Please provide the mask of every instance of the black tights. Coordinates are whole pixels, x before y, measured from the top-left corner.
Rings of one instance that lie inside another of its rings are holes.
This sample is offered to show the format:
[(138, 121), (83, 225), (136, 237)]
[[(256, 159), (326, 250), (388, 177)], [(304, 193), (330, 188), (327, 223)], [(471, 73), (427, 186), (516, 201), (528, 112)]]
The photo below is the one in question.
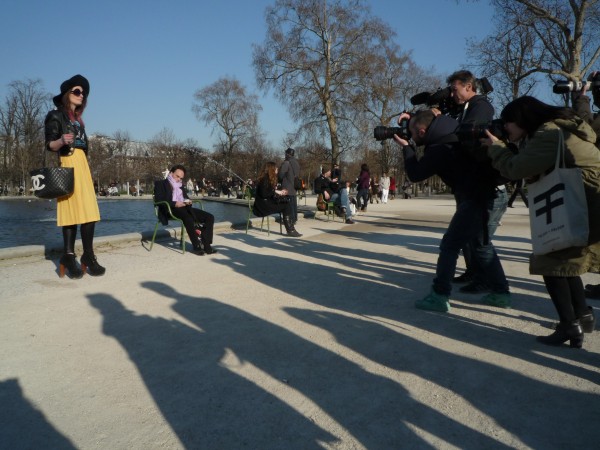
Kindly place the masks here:
[(580, 276), (570, 277), (564, 277), (544, 276), (543, 278), (548, 292), (551, 298), (559, 316), (560, 322), (570, 322), (588, 313), (588, 309), (585, 296), (583, 283)]
[[(93, 242), (95, 227), (95, 222), (88, 222), (80, 225), (80, 230), (83, 249), (83, 253), (93, 255)], [(64, 254), (74, 254), (76, 236), (77, 234), (77, 225), (62, 226), (63, 233), (64, 249)]]

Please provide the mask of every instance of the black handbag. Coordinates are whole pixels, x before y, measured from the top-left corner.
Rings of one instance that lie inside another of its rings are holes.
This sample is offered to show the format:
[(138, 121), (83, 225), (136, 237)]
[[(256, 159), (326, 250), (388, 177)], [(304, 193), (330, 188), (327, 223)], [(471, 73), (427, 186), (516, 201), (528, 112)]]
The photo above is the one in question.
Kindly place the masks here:
[(294, 189), (298, 191), (301, 190), (303, 190), (303, 184), (302, 180), (298, 177), (294, 177)]
[(74, 191), (74, 169), (70, 167), (43, 167), (45, 168), (35, 169), (30, 172), (32, 183), (32, 189), (36, 197), (46, 199), (53, 199), (69, 195)]
[(290, 202), (290, 198), (287, 196), (276, 194), (272, 197), (274, 202), (278, 204), (283, 204), (288, 203)]

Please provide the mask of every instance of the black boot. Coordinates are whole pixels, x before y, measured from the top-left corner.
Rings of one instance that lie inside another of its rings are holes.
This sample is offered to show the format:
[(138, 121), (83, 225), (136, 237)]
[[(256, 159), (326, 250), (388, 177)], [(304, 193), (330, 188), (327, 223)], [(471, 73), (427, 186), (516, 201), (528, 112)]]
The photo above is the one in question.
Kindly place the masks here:
[(302, 235), (296, 231), (291, 219), (291, 217), (286, 215), (283, 215), (283, 223), (285, 227), (288, 236), (295, 237), (301, 237)]
[(65, 274), (66, 269), (70, 278), (78, 279), (83, 277), (83, 272), (81, 268), (77, 264), (74, 254), (70, 253), (69, 254), (65, 254), (60, 258), (59, 267), (59, 274), (60, 278), (63, 278)]
[(548, 336), (540, 336), (535, 339), (546, 345), (559, 346), (569, 340), (570, 347), (575, 348), (581, 348), (583, 343), (584, 337), (582, 328), (578, 319), (570, 322), (563, 322), (559, 323), (554, 333)]
[(105, 274), (106, 269), (98, 263), (96, 258), (93, 253), (84, 253), (81, 258), (81, 264), (83, 272), (89, 270), (90, 275), (95, 276), (100, 276)]
[(584, 333), (591, 333), (594, 331), (596, 322), (595, 316), (592, 307), (588, 307), (588, 313), (582, 315), (579, 319), (582, 329)]

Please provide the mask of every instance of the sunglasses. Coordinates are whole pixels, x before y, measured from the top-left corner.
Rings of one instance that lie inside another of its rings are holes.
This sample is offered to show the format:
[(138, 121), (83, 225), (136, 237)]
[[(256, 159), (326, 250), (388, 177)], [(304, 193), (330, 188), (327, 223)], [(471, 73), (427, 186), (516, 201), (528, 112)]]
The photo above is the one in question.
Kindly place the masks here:
[(83, 91), (79, 89), (75, 89), (69, 92), (77, 97), (83, 96), (85, 95), (84, 91)]

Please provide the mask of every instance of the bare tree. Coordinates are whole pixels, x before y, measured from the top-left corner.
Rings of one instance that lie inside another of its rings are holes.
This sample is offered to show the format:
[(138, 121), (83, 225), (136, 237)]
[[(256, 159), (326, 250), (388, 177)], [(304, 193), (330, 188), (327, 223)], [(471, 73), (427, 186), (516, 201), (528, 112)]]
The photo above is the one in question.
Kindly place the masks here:
[(467, 52), (473, 64), (479, 71), (479, 76), (489, 78), (494, 88), (493, 95), (501, 104), (505, 104), (523, 95), (531, 95), (539, 80), (535, 76), (544, 58), (545, 50), (541, 48), (536, 49), (536, 37), (531, 27), (519, 26), (499, 18), (495, 23), (499, 24), (493, 36), (489, 36), (478, 42), (470, 39), (467, 44)]
[[(274, 5), (266, 9), (267, 34), (263, 45), (254, 45), (253, 60), (258, 85), (265, 90), (274, 89), (275, 94), (287, 107), (292, 117), (312, 136), (328, 137), (331, 148), (331, 161), (339, 161), (341, 153), (352, 145), (352, 101), (359, 68), (364, 68), (366, 54), (393, 36), (394, 32), (380, 20), (371, 16), (369, 7), (361, 0), (277, 0)], [(347, 139), (343, 143), (342, 136)]]
[(149, 149), (149, 153), (152, 157), (152, 166), (149, 168), (154, 174), (157, 180), (164, 171), (169, 169), (175, 164), (181, 162), (179, 151), (181, 150), (181, 146), (178, 142), (172, 130), (164, 128), (153, 137), (148, 144)]
[(14, 81), (9, 84), (9, 91), (4, 104), (0, 109), (0, 127), (3, 137), (3, 156), (2, 166), (3, 178), (8, 179), (15, 183), (23, 183), (27, 189), (28, 175), (29, 171), (35, 167), (41, 165), (45, 156), (44, 143), (44, 118), (50, 107), (50, 95), (43, 88), (41, 80), (33, 80), (27, 79), (22, 81)]
[[(397, 145), (390, 140), (376, 142), (373, 138), (373, 129), (375, 125), (397, 126), (395, 118), (401, 113), (415, 108), (410, 102), (410, 98), (418, 92), (433, 90), (442, 83), (442, 77), (434, 73), (433, 69), (425, 70), (415, 64), (409, 52), (402, 52), (397, 44), (389, 43), (369, 52), (365, 59), (365, 63), (357, 81), (353, 103), (355, 110), (355, 125), (359, 132), (361, 137), (369, 137), (367, 141), (358, 137), (363, 160), (372, 159), (369, 155), (375, 151), (378, 168), (377, 172), (389, 172), (399, 164), (398, 151)], [(376, 173), (374, 164), (370, 164), (372, 171)]]
[(234, 78), (221, 78), (214, 83), (194, 93), (194, 99), (197, 103), (193, 105), (192, 109), (196, 114), (198, 119), (213, 127), (213, 132), (218, 129), (219, 135), (219, 142), (216, 147), (223, 152), (226, 167), (231, 168), (232, 160), (234, 153), (243, 149), (246, 141), (258, 133), (258, 114), (262, 109), (256, 95), (248, 93), (243, 85)]
[[(600, 55), (600, 0), (490, 0), (502, 24), (490, 37), (497, 40), (499, 44), (517, 46), (502, 48), (500, 59), (507, 58), (502, 65), (506, 69), (502, 77), (512, 77), (505, 81), (512, 85), (516, 83), (520, 85), (517, 91), (521, 95), (524, 80), (538, 73), (548, 75), (552, 81), (558, 77), (573, 80), (581, 80), (592, 70)], [(508, 61), (509, 57), (508, 51), (516, 51), (517, 58), (524, 55), (524, 65), (518, 68), (519, 61)], [(514, 86), (512, 96), (516, 95)]]

